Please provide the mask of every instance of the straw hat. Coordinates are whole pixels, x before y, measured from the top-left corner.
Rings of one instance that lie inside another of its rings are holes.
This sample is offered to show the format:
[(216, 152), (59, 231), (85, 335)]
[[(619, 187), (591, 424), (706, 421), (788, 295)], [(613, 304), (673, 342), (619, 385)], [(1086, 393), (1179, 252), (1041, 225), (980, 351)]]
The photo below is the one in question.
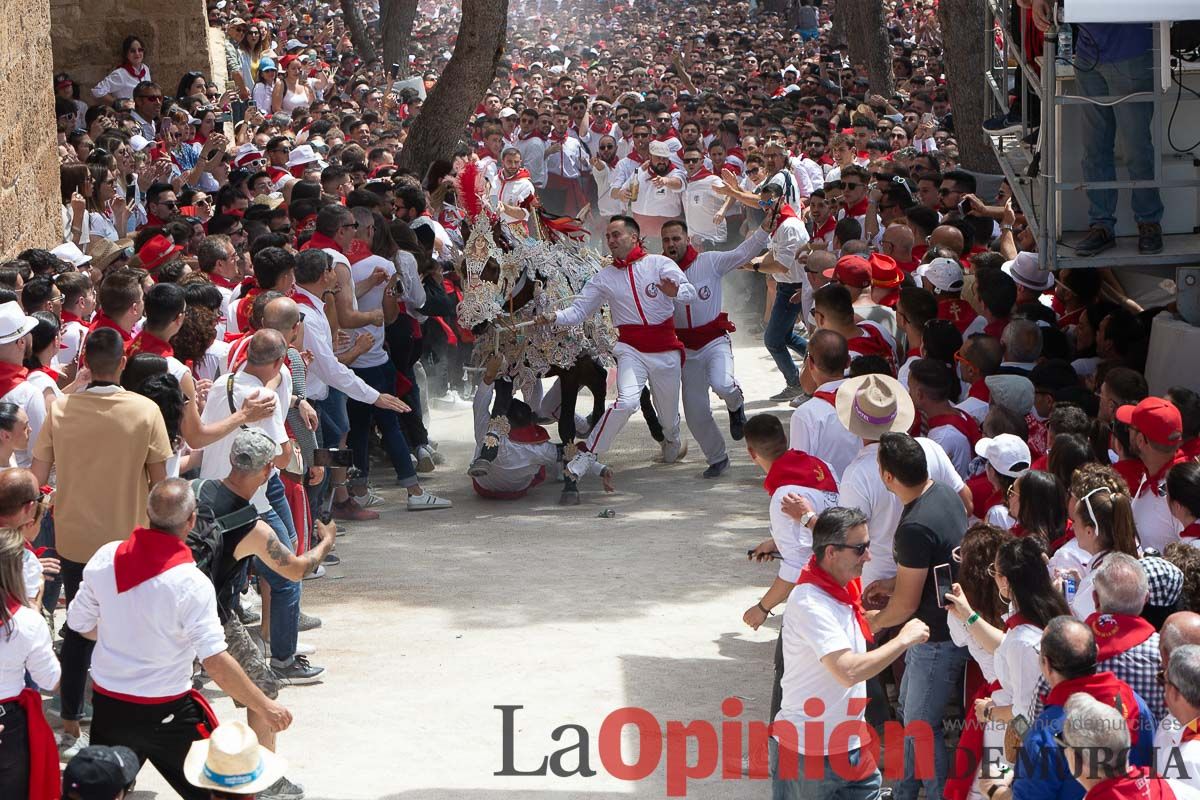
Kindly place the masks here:
[(850, 433), (867, 440), (878, 440), (885, 432), (907, 432), (915, 420), (915, 409), (907, 390), (895, 379), (884, 375), (870, 374), (846, 380), (838, 389), (835, 400), (835, 405), (839, 421)]
[(285, 760), (260, 745), (253, 730), (240, 721), (231, 721), (218, 726), (209, 738), (193, 742), (186, 757), (183, 768), (184, 777), (194, 786), (235, 794), (256, 794), (268, 788), (282, 776), (287, 765)]

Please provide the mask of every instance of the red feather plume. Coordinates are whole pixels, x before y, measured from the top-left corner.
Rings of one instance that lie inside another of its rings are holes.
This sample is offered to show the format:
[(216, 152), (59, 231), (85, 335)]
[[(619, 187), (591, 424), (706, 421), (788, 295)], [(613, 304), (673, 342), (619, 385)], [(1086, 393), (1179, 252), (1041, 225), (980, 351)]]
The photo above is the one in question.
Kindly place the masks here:
[(486, 190), (484, 173), (479, 169), (477, 162), (469, 162), (462, 170), (458, 176), (456, 190), (456, 198), (460, 206), (464, 211), (467, 219), (474, 223), (486, 211), (481, 196)]

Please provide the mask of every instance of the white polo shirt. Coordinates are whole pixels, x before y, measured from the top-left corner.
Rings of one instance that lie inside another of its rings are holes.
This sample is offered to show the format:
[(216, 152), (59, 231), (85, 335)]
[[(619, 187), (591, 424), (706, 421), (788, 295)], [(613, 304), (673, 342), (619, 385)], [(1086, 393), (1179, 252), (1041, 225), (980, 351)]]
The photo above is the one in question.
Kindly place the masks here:
[[(852, 608), (835, 600), (814, 585), (804, 584), (792, 589), (783, 622), (783, 644), (784, 670), (782, 678), (782, 705), (774, 721), (788, 722), (796, 727), (798, 753), (806, 753), (805, 723), (820, 723), (823, 727), (822, 754), (849, 752), (861, 746), (858, 738), (839, 735), (831, 743), (830, 736), (842, 723), (864, 720), (863, 712), (850, 713), (851, 702), (865, 710), (866, 689), (864, 681), (846, 688), (820, 660), (826, 655), (845, 650), (855, 653), (866, 653), (866, 642)], [(818, 700), (823, 704), (824, 712), (817, 717), (805, 713), (805, 705)]]
[(145, 698), (175, 697), (190, 691), (194, 659), (205, 660), (226, 650), (224, 631), (218, 618), (213, 582), (192, 563), (180, 564), (124, 592), (117, 593), (113, 559), (120, 542), (111, 542), (101, 547), (87, 563), (79, 590), (68, 608), (67, 623), (76, 632), (98, 631), (90, 670), (97, 686), (110, 692)]
[(16, 697), (25, 687), (24, 675), (27, 670), (39, 688), (49, 690), (57, 684), (61, 675), (60, 663), (53, 650), (49, 629), (38, 611), (22, 605), (12, 616), (8, 631), (0, 627), (0, 701)]
[(674, 169), (662, 177), (664, 181), (670, 179), (678, 180), (681, 188), (673, 189), (666, 185), (658, 186), (652, 182), (656, 176), (647, 169), (638, 169), (630, 177), (623, 187), (631, 191), (636, 182), (638, 189), (638, 195), (631, 205), (632, 214), (651, 217), (680, 217), (683, 213), (683, 197), (686, 178), (682, 170)]

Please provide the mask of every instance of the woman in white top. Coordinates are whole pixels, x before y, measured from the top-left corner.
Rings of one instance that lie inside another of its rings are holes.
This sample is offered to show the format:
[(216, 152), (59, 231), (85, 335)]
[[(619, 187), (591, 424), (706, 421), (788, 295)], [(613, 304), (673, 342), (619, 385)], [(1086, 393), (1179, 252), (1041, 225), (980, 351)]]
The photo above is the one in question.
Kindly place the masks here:
[(0, 470), (8, 469), (17, 466), (14, 453), (28, 449), (31, 429), (27, 415), (23, 408), (15, 403), (9, 402), (0, 402)]
[(282, 79), (276, 81), (273, 91), (271, 110), (290, 114), (295, 108), (311, 106), (314, 101), (313, 90), (302, 76), (306, 68), (297, 56), (288, 54), (280, 60), (280, 66), (283, 71)]
[(60, 187), (62, 206), (63, 241), (75, 243), (85, 250), (90, 240), (90, 228), (87, 210), (87, 198), (93, 191), (91, 174), (87, 165), (81, 164), (60, 165)]
[[(991, 698), (998, 684), (992, 648), (985, 646), (986, 637), (982, 640), (975, 635), (982, 620), (995, 629), (1003, 626), (1002, 616), (1007, 610), (1007, 603), (1002, 602), (996, 582), (988, 575), (1000, 546), (1010, 538), (1002, 529), (986, 524), (976, 524), (967, 530), (954, 556), (959, 566), (957, 570), (958, 587), (969, 606), (977, 611), (979, 619), (968, 625), (969, 615), (962, 617), (955, 613), (957, 605), (948, 604), (947, 624), (952, 639), (958, 646), (966, 646), (971, 657), (977, 664), (985, 682), (977, 691), (968, 706), (973, 706), (975, 701)], [(995, 768), (1004, 762), (1001, 757), (1004, 733), (1003, 727), (997, 724), (983, 726), (982, 750), (971, 755), (977, 761), (985, 752), (990, 758), (989, 774), (995, 774)], [(968, 791), (964, 780), (956, 785), (948, 780), (945, 797), (955, 794), (953, 800), (969, 797), (978, 800), (980, 795), (973, 781)], [(954, 771), (955, 775), (964, 774), (971, 761)]]
[(259, 62), (257, 81), (253, 84), (252, 97), (256, 107), (265, 115), (272, 114), (272, 105), (278, 70), (274, 60), (268, 57), (263, 57)]
[(1169, 510), (1184, 528), (1180, 536), (1183, 543), (1200, 549), (1200, 463), (1192, 461), (1175, 465), (1168, 474), (1166, 484)]
[(92, 190), (87, 199), (87, 220), (92, 238), (99, 237), (115, 241), (123, 237), (123, 231), (128, 231), (129, 211), (117, 174), (102, 163), (89, 164), (92, 182)]
[(112, 105), (116, 99), (125, 99), (132, 98), (134, 89), (140, 82), (152, 80), (149, 67), (144, 63), (145, 47), (141, 39), (135, 35), (127, 36), (122, 45), (123, 62), (92, 88), (92, 93), (98, 102), (107, 105)]
[(32, 796), (30, 784), (47, 789), (46, 783), (59, 780), (56, 769), (49, 775), (43, 772), (31, 782), (31, 738), (36, 752), (55, 748), (53, 734), (41, 713), (41, 699), (36, 689), (26, 689), (25, 676), (27, 672), (40, 689), (52, 691), (57, 688), (62, 670), (53, 650), (50, 632), (40, 613), (28, 605), (22, 571), (26, 542), (17, 529), (0, 529), (0, 708), (3, 712), (3, 736), (0, 740), (0, 783), (5, 797), (20, 798)]
[(1085, 571), (1079, 578), (1074, 596), (1070, 603), (1072, 614), (1084, 621), (1097, 610), (1094, 595), (1094, 571), (1110, 552), (1121, 552), (1136, 558), (1140, 558), (1137, 533), (1132, 510), (1132, 501), (1125, 483), (1110, 467), (1092, 463), (1079, 468), (1072, 480), (1069, 508), (1075, 540), (1090, 559)]

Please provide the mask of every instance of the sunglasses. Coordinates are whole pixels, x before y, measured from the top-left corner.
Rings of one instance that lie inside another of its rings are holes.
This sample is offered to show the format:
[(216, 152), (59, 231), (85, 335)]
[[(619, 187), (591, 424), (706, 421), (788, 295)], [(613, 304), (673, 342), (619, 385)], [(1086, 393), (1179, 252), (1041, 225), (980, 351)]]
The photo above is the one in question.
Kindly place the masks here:
[(138, 96), (134, 96), (138, 99), (148, 100), (152, 102), (161, 103), (164, 98), (162, 95), (142, 95)]
[(853, 183), (844, 183), (843, 186), (845, 190), (853, 190), (858, 189), (865, 188), (865, 184)]
[(352, 229), (357, 229), (361, 226), (357, 221), (352, 223), (347, 223), (340, 226), (341, 229), (351, 228)]
[(938, 196), (945, 196), (953, 194), (963, 194), (960, 191), (951, 189), (943, 188), (938, 189)]
[(855, 545), (845, 544), (839, 544), (829, 545), (836, 549), (843, 550), (851, 550), (855, 552), (858, 557), (860, 557), (869, 551), (870, 546), (870, 542), (867, 542)]

